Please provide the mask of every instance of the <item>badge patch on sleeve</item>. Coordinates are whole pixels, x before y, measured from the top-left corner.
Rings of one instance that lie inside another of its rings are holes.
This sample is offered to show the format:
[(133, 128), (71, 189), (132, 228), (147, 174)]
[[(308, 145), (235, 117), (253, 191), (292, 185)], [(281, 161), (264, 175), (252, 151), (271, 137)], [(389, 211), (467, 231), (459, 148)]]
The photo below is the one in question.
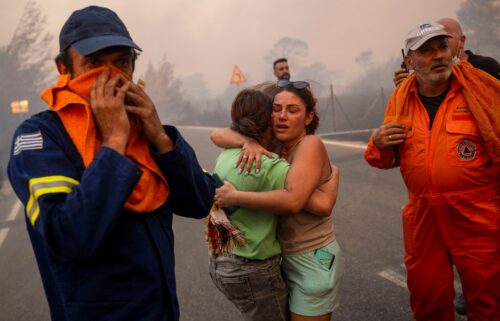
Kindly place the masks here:
[(14, 150), (13, 154), (16, 155), (20, 154), (22, 151), (27, 150), (38, 150), (43, 148), (43, 139), (42, 135), (40, 131), (38, 131), (38, 132), (26, 134), (22, 134), (16, 137), (14, 145)]
[(458, 144), (457, 151), (458, 155), (460, 158), (468, 161), (473, 159), (476, 153), (476, 146), (471, 142), (467, 140), (464, 140)]

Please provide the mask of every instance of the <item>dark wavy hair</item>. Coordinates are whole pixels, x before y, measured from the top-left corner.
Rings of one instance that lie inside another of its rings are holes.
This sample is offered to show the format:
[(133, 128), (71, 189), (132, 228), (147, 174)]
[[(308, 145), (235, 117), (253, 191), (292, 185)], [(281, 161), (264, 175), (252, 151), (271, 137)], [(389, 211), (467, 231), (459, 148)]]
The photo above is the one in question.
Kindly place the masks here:
[(270, 118), (272, 111), (272, 101), (270, 97), (259, 91), (251, 89), (245, 89), (239, 92), (233, 101), (231, 111), (231, 117), (232, 121), (231, 128), (242, 135), (252, 138), (260, 142), (262, 140), (263, 136), (270, 124)]
[(306, 126), (306, 134), (314, 134), (319, 126), (319, 117), (316, 109), (316, 105), (317, 101), (309, 87), (301, 89), (296, 89), (291, 83), (285, 87), (279, 89), (276, 95), (282, 92), (287, 91), (292, 93), (301, 99), (305, 105), (306, 109), (306, 114), (313, 112), (313, 118), (310, 124)]

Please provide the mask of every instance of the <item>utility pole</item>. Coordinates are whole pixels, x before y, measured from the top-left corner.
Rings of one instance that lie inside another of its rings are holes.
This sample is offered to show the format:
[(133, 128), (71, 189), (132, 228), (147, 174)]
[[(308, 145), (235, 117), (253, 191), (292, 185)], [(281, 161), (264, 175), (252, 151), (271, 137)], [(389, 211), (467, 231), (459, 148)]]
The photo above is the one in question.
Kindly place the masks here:
[(329, 105), (331, 105), (332, 117), (333, 128), (333, 132), (337, 131), (336, 130), (336, 125), (335, 110), (334, 99), (333, 84), (330, 84), (330, 94)]
[[(330, 84), (330, 97), (332, 109), (332, 115), (334, 115), (334, 107), (337, 106), (339, 106), (338, 107), (346, 119), (351, 129), (355, 128), (354, 127), (350, 119), (346, 113), (344, 109), (339, 101), (335, 95), (333, 89), (333, 84)], [(333, 121), (334, 127), (334, 132), (335, 130), (335, 117)], [(335, 100), (337, 103), (337, 105), (334, 104)]]

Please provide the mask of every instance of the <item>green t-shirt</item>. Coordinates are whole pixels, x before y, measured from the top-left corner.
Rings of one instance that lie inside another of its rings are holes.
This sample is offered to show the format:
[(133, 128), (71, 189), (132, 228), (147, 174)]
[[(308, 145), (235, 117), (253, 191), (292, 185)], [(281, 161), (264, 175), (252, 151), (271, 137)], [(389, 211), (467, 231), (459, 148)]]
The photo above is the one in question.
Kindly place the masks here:
[[(256, 191), (260, 192), (278, 189), (284, 189), (287, 174), (290, 166), (287, 161), (280, 159), (276, 156), (272, 159), (262, 155), (261, 164), (261, 170), (257, 174), (253, 168), (248, 175), (240, 174), (235, 166), (237, 160), (241, 152), (241, 148), (234, 148), (232, 149), (225, 149), (219, 156), (216, 161), (214, 172), (218, 174), (221, 179), (229, 181), (240, 191)], [(230, 221), (243, 232), (248, 246), (234, 248), (233, 254), (243, 257), (251, 259), (263, 260), (281, 253), (281, 248), (276, 236), (277, 216), (271, 213), (247, 208), (240, 208), (229, 216)]]

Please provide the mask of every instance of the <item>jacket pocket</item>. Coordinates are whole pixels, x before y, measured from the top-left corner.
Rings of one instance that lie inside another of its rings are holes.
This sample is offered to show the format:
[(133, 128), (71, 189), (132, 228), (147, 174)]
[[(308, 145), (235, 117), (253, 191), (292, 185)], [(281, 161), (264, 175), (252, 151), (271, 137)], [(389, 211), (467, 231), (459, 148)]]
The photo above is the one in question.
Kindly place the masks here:
[(473, 118), (465, 120), (455, 120), (449, 119), (446, 124), (447, 140), (447, 156), (450, 166), (459, 167), (476, 167), (481, 166), (487, 163), (489, 159), (485, 149), (484, 142), (474, 119)]

